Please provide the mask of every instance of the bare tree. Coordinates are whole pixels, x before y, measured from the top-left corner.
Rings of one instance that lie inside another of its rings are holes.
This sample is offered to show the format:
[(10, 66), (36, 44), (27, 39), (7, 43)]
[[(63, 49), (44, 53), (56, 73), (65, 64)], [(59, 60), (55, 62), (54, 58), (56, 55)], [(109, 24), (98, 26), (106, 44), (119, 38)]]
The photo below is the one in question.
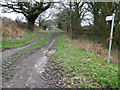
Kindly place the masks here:
[(66, 28), (68, 33), (72, 36), (74, 37), (78, 37), (82, 35), (83, 31), (81, 28), (81, 24), (80, 24), (83, 17), (84, 16), (83, 12), (82, 8), (83, 9), (84, 2), (69, 2), (67, 3), (62, 3), (62, 11), (61, 9), (60, 13), (57, 14), (58, 18), (56, 19), (59, 21), (58, 25), (59, 23), (59, 27), (61, 27), (62, 29), (62, 27)]
[(10, 1), (0, 2), (0, 4), (2, 7), (6, 7), (7, 9), (11, 9), (13, 11), (18, 13), (22, 13), (27, 19), (28, 23), (28, 29), (32, 31), (33, 31), (35, 21), (40, 14), (45, 11), (50, 7), (52, 3), (50, 2), (46, 2), (43, 0), (41, 1), (43, 2), (34, 1), (36, 0), (31, 0), (31, 2), (24, 2), (14, 1)]
[[(39, 26), (40, 27), (45, 20), (46, 22), (46, 18), (47, 20), (51, 15), (51, 13), (48, 14), (47, 12), (42, 12), (44, 13), (40, 14), (36, 20), (36, 22)], [(47, 15), (46, 16), (46, 14), (47, 14)]]

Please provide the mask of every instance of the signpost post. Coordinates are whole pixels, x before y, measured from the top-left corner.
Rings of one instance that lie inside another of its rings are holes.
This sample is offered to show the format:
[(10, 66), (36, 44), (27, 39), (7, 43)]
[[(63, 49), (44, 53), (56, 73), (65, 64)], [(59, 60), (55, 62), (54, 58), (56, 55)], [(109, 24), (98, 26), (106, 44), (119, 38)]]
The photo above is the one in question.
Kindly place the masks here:
[[(108, 16), (106, 17), (106, 21), (108, 21), (112, 20), (111, 30), (110, 34), (110, 38), (114, 37), (113, 36), (113, 32), (114, 24), (115, 13), (114, 12), (112, 16)], [(112, 38), (109, 42), (109, 46), (108, 57), (108, 63), (110, 63), (110, 58), (111, 54), (110, 56), (111, 52), (112, 42)]]

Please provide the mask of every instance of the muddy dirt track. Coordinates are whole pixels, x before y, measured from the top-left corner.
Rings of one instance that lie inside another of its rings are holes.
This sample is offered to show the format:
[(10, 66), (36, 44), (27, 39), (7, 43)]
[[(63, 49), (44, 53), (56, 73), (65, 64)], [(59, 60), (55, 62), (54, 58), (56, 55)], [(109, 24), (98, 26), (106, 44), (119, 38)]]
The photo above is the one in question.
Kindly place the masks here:
[[(3, 60), (2, 69), (3, 69), (2, 72), (3, 83), (2, 81), (3, 88), (46, 88), (50, 87), (53, 88), (58, 87), (62, 87), (63, 85), (62, 78), (61, 74), (56, 71), (53, 71), (52, 68), (54, 68), (49, 61), (52, 55), (55, 53), (56, 49), (55, 44), (57, 40), (58, 36), (58, 34), (57, 33), (47, 33), (43, 35), (35, 41), (32, 42), (25, 46), (9, 50), (5, 51), (3, 54), (3, 56), (4, 58), (9, 56), (8, 60)], [(49, 34), (51, 35), (51, 40), (47, 42), (44, 46), (40, 47), (39, 49), (33, 50), (27, 53), (26, 55), (13, 57), (11, 55), (18, 51), (34, 44), (41, 40), (48, 35)], [(10, 53), (11, 52), (13, 53)]]
[(3, 57), (7, 57), (13, 54), (22, 49), (24, 49), (34, 44), (43, 39), (45, 39), (43, 38), (49, 34), (51, 33), (46, 33), (44, 34), (35, 40), (23, 46), (16, 48), (4, 50), (2, 53), (2, 57), (5, 58)]

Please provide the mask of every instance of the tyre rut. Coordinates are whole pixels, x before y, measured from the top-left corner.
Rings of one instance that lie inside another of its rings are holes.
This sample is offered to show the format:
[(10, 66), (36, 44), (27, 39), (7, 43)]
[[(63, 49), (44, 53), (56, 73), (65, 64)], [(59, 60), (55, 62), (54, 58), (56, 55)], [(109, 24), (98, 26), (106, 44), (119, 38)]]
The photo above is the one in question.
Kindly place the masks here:
[[(23, 59), (21, 63), (23, 64), (19, 65), (14, 65), (17, 67), (12, 67), (13, 65), (10, 67), (16, 69), (14, 70), (10, 70), (9, 74), (4, 74), (3, 87), (4, 88), (8, 87), (13, 88), (28, 88), (26, 87), (33, 88), (43, 88), (48, 87), (45, 80), (44, 81), (42, 77), (42, 73), (45, 71), (45, 67), (50, 57), (54, 54), (56, 50), (55, 45), (54, 45), (57, 40), (57, 35), (58, 34), (54, 33), (53, 32), (52, 39), (39, 49), (34, 50), (34, 52), (27, 57)], [(5, 72), (4, 70), (3, 73)]]
[(18, 51), (26, 48), (36, 43), (41, 40), (42, 40), (49, 34), (51, 33), (46, 33), (40, 36), (40, 37), (33, 41), (23, 46), (15, 48), (4, 50), (6, 51), (2, 51), (2, 58), (6, 58), (6, 57), (10, 56)]

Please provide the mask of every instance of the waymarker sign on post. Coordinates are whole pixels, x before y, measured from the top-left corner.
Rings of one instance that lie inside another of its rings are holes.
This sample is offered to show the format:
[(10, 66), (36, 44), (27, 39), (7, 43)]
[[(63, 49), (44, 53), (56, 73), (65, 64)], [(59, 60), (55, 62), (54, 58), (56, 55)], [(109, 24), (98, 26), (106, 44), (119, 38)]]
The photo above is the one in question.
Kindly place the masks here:
[[(112, 16), (108, 16), (106, 17), (106, 21), (111, 21), (112, 20), (111, 30), (110, 34), (110, 38), (114, 37), (113, 36), (113, 32), (114, 22), (115, 14), (114, 12)], [(108, 63), (110, 63), (110, 56), (112, 55), (110, 55), (112, 44), (112, 38), (109, 42), (109, 46), (108, 57)]]
[(106, 21), (111, 21), (113, 16), (107, 16), (106, 19)]

